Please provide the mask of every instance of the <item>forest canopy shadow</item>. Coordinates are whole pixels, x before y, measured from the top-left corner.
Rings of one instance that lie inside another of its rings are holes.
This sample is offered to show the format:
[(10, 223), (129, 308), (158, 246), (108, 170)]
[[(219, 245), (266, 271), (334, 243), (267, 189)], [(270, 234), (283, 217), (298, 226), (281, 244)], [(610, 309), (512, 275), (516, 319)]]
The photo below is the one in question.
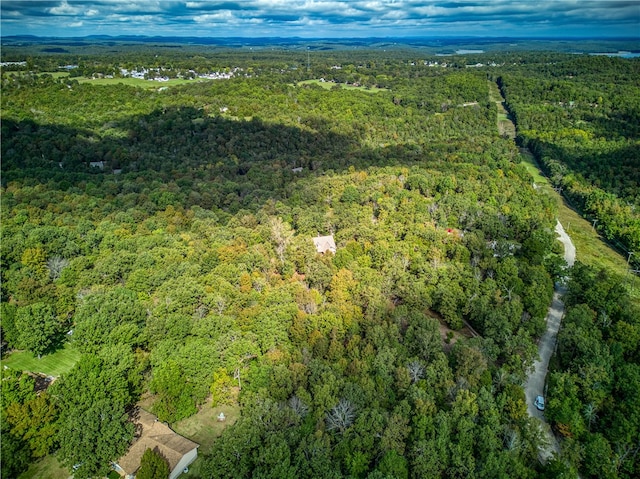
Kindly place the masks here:
[[(346, 166), (350, 155), (358, 146), (355, 140), (331, 130), (325, 121), (319, 118), (297, 127), (269, 123), (256, 118), (248, 120), (232, 120), (220, 116), (210, 117), (197, 108), (163, 108), (146, 115), (136, 116), (106, 126), (110, 129), (101, 135), (96, 132), (59, 125), (46, 125), (27, 120), (2, 119), (2, 181), (4, 186), (15, 180), (37, 183), (55, 182), (60, 190), (75, 187), (85, 188), (90, 183), (96, 186), (116, 181), (117, 189), (109, 188), (101, 192), (121, 193), (136, 192), (141, 184), (127, 179), (144, 177), (148, 180), (175, 186), (173, 193), (198, 190), (198, 184), (213, 181), (219, 190), (210, 203), (229, 206), (225, 199), (229, 194), (241, 200), (249, 195), (263, 199), (274, 197), (289, 180), (308, 171)], [(176, 198), (167, 198), (159, 203), (173, 203)], [(102, 188), (95, 188), (96, 195)]]
[(209, 116), (204, 110), (191, 107), (160, 108), (147, 115), (132, 116), (122, 121), (105, 124), (101, 133), (61, 125), (39, 124), (31, 120), (2, 119), (2, 186), (16, 180), (29, 184), (50, 183), (55, 189), (66, 190), (75, 188), (100, 198), (134, 194), (147, 211), (163, 209), (170, 204), (188, 207), (196, 204), (204, 208), (219, 207), (231, 212), (259, 208), (266, 200), (284, 198), (291, 182), (309, 175), (372, 166), (411, 164), (431, 160), (441, 162), (442, 157), (460, 149), (483, 151), (483, 145), (462, 139), (429, 143), (429, 152), (417, 144), (392, 144), (373, 147), (364, 145), (360, 137), (363, 126), (355, 124), (351, 136), (337, 131), (334, 125), (322, 117), (307, 117), (297, 126), (271, 123), (255, 117), (251, 119), (231, 119), (221, 115)]

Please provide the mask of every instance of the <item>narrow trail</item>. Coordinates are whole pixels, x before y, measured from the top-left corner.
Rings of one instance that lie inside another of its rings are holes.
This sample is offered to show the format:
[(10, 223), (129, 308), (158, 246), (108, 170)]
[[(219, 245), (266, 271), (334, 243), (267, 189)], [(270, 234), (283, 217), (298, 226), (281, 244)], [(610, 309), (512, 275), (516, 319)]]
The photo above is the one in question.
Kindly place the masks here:
[[(550, 360), (555, 350), (557, 336), (565, 309), (562, 297), (566, 292), (566, 287), (560, 282), (555, 285), (553, 299), (547, 313), (546, 322), (547, 328), (540, 340), (538, 347), (539, 359), (535, 361), (533, 370), (529, 374), (524, 388), (528, 414), (540, 420), (548, 443), (539, 450), (540, 461), (546, 462), (555, 453), (560, 454), (560, 446), (547, 421), (543, 412), (537, 409), (534, 402), (537, 395), (545, 396), (545, 382)], [(515, 125), (509, 116), (505, 108), (505, 99), (495, 82), (489, 82), (490, 98), (496, 102), (498, 109), (497, 126), (501, 135), (505, 135), (514, 140), (516, 135)], [(568, 266), (573, 266), (576, 255), (576, 249), (570, 238), (559, 221), (557, 220), (555, 231), (564, 247), (564, 258)]]

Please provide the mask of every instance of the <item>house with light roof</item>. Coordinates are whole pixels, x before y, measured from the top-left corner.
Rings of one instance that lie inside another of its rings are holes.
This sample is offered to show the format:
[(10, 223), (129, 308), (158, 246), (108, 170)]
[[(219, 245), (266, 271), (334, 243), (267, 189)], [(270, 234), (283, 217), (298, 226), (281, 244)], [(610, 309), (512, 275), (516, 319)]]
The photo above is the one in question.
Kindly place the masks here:
[(142, 456), (147, 449), (151, 449), (163, 456), (168, 461), (170, 472), (169, 479), (174, 479), (187, 470), (189, 465), (194, 462), (197, 457), (198, 444), (176, 433), (166, 424), (158, 420), (156, 416), (139, 408), (135, 414), (136, 436), (127, 453), (123, 456), (113, 465), (115, 470), (127, 479), (134, 479), (141, 463)]

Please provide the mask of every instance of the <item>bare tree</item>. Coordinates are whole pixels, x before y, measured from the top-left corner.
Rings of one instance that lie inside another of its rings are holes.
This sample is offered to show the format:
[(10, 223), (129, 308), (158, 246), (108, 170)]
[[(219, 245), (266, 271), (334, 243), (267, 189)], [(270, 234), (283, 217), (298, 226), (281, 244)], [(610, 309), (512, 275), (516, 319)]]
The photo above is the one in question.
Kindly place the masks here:
[(49, 271), (50, 276), (52, 280), (58, 279), (63, 269), (69, 265), (69, 260), (59, 256), (55, 256), (47, 259), (47, 264)]
[(355, 408), (351, 402), (343, 398), (339, 402), (336, 406), (333, 407), (327, 416), (326, 421), (328, 430), (336, 430), (342, 434), (352, 423), (355, 418)]
[(628, 460), (634, 461), (636, 456), (640, 451), (640, 440), (636, 444), (624, 444), (618, 443), (616, 447), (616, 451), (613, 462), (616, 472), (618, 472), (623, 463)]
[(289, 406), (300, 418), (304, 418), (308, 412), (308, 407), (297, 395), (293, 395), (288, 401)]
[(239, 367), (234, 370), (234, 374), (233, 378), (238, 380), (238, 388), (241, 389), (241, 368)]
[(515, 287), (513, 286), (508, 287), (506, 286), (501, 287), (504, 289), (508, 296), (508, 301), (511, 302), (512, 300), (513, 289), (514, 291)]
[(406, 365), (410, 376), (413, 383), (415, 383), (421, 379), (424, 375), (425, 368), (424, 368), (423, 364), (416, 360), (415, 360)]
[(222, 296), (218, 296), (214, 299), (216, 307), (216, 311), (218, 315), (222, 315), (222, 314), (226, 308), (226, 301)]
[(269, 223), (271, 227), (271, 238), (274, 243), (276, 251), (280, 260), (281, 264), (283, 264), (285, 260), (285, 251), (293, 236), (293, 232), (288, 224), (284, 222), (278, 217), (276, 217), (271, 219)]
[(591, 431), (591, 425), (596, 421), (598, 417), (597, 412), (597, 408), (592, 402), (585, 405), (583, 412), (584, 417), (588, 424), (589, 431)]
[(503, 439), (506, 450), (513, 451), (518, 450), (521, 444), (521, 442), (517, 432), (511, 428), (507, 428), (504, 432)]

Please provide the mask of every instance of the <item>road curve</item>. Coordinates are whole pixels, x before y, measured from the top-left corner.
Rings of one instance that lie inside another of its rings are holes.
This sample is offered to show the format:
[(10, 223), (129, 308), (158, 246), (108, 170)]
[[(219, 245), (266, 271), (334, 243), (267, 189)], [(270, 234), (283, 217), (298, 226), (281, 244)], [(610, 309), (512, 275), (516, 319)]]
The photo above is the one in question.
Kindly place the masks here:
[[(529, 375), (525, 387), (525, 393), (528, 413), (531, 417), (535, 417), (541, 420), (550, 446), (540, 450), (540, 459), (546, 461), (553, 452), (560, 453), (559, 446), (557, 441), (545, 419), (544, 414), (535, 407), (534, 400), (537, 395), (545, 396), (545, 380), (550, 359), (555, 349), (556, 339), (564, 312), (564, 304), (561, 299), (566, 291), (564, 284), (556, 283), (552, 302), (546, 318), (547, 328), (539, 343), (539, 359), (535, 361), (533, 370)], [(558, 220), (555, 230), (564, 246), (564, 258), (569, 266), (573, 266), (575, 259), (576, 248)]]

